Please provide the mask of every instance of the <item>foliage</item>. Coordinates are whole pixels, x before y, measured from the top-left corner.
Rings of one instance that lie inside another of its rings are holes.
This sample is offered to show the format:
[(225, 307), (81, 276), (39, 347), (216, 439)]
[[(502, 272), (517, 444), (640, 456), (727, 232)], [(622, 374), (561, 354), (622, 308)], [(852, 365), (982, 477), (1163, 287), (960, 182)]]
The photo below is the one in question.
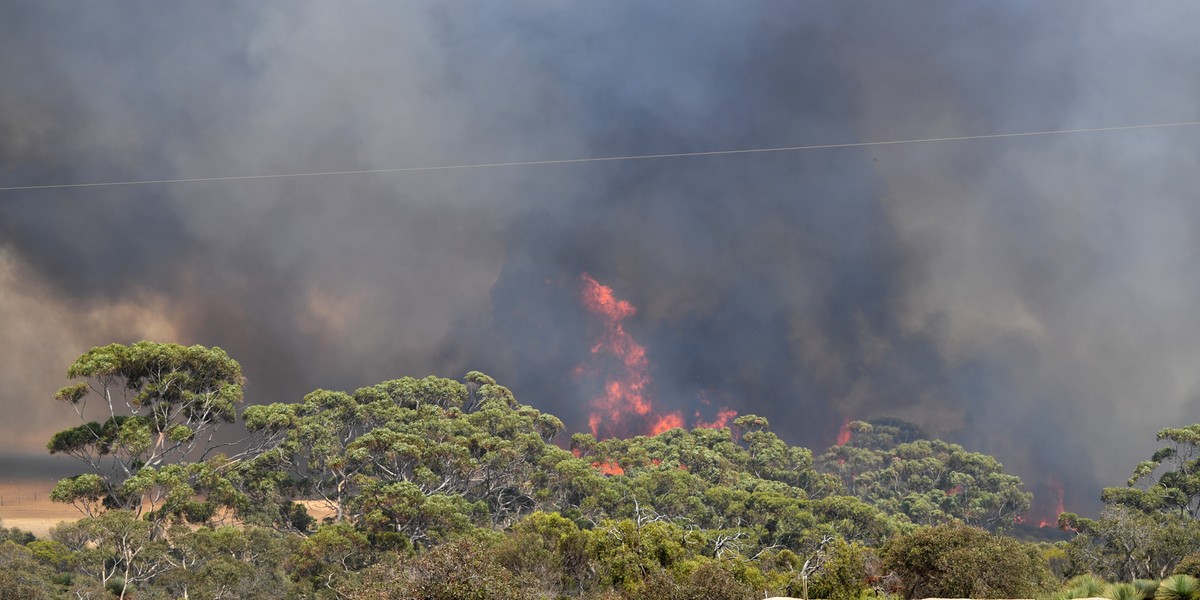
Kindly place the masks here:
[(1132, 584), (1137, 591), (1141, 600), (1152, 600), (1156, 593), (1159, 585), (1159, 581), (1151, 579), (1135, 579)]
[(1195, 600), (1200, 597), (1200, 581), (1189, 575), (1180, 574), (1170, 576), (1162, 580), (1154, 596), (1155, 600)]
[(49, 580), (49, 570), (39, 563), (31, 550), (10, 540), (0, 541), (0, 600), (37, 600), (54, 598), (56, 591)]
[[(895, 570), (910, 594), (925, 590), (1027, 597), (1048, 578), (1042, 553), (1014, 541), (957, 523), (957, 519), (1001, 530), (1029, 499), (994, 459), (926, 437), (912, 425), (895, 420), (853, 424), (855, 438), (815, 460), (810, 450), (785, 444), (759, 415), (741, 415), (730, 429), (673, 429), (654, 436), (599, 440), (588, 434), (572, 435), (569, 450), (553, 443), (564, 426), (558, 418), (519, 403), (510, 390), (478, 371), (458, 381), (436, 377), (395, 379), (351, 391), (315, 390), (300, 402), (249, 406), (240, 416), (250, 437), (236, 447), (210, 444), (216, 426), (234, 421), (242, 383), (240, 367), (220, 350), (144, 342), (96, 348), (77, 359), (68, 376), (86, 381), (61, 390), (58, 398), (83, 414), (97, 397), (108, 416), (55, 435), (49, 449), (81, 458), (92, 471), (61, 481), (52, 496), (81, 507), (89, 517), (55, 529), (52, 540), (27, 541), (22, 556), (37, 580), (61, 594), (150, 598), (599, 598), (736, 598), (809, 592), (835, 600), (859, 598)], [(327, 517), (318, 525), (301, 500), (323, 503)]]
[(857, 600), (864, 589), (868, 587), (868, 577), (867, 564), (871, 557), (868, 549), (859, 543), (849, 543), (841, 539), (836, 539), (828, 550), (829, 556), (822, 569), (814, 579), (810, 589), (810, 596), (832, 600)]
[(838, 477), (846, 491), (891, 514), (903, 514), (915, 523), (929, 525), (959, 521), (991, 530), (1003, 530), (1011, 527), (1018, 516), (1029, 509), (1031, 495), (1022, 491), (1020, 478), (1003, 472), (1003, 466), (991, 456), (967, 451), (958, 445), (938, 440), (927, 440), (916, 426), (897, 420), (890, 419), (873, 422), (852, 422), (847, 426), (853, 434), (846, 444), (832, 447), (816, 461), (819, 468)]
[(1200, 550), (1200, 522), (1174, 512), (1145, 512), (1121, 505), (1105, 507), (1098, 519), (1087, 519), (1071, 513), (1062, 513), (1059, 524), (1077, 533), (1068, 548), (1076, 571), (1094, 572), (1118, 581), (1130, 581), (1136, 578), (1158, 579), (1171, 574), (1184, 556)]
[(1063, 584), (1063, 590), (1058, 596), (1065, 599), (1109, 597), (1105, 595), (1109, 590), (1109, 586), (1105, 581), (1090, 574), (1085, 574), (1074, 577)]
[(1156, 439), (1167, 444), (1152, 455), (1150, 459), (1139, 464), (1124, 488), (1106, 488), (1101, 495), (1106, 504), (1125, 506), (1148, 512), (1158, 511), (1171, 512), (1195, 519), (1200, 517), (1200, 423), (1181, 428), (1168, 428), (1160, 430)]
[(1014, 539), (996, 535), (980, 529), (963, 525), (948, 524), (922, 529), (893, 538), (884, 549), (884, 568), (898, 575), (903, 584), (903, 595), (907, 598), (943, 597), (958, 598), (980, 597), (1015, 598), (1030, 597), (1045, 586), (1050, 579), (1048, 570), (1035, 548), (1023, 545)]
[(1118, 583), (1109, 587), (1105, 596), (1114, 600), (1143, 600), (1142, 592), (1132, 583)]
[(478, 548), (466, 539), (438, 546), (415, 561), (408, 561), (396, 555), (392, 555), (364, 572), (360, 582), (352, 588), (349, 597), (377, 600), (400, 599), (445, 600), (523, 600), (535, 598), (530, 590), (520, 585), (511, 572), (498, 563), (486, 548)]
[[(83, 424), (54, 434), (48, 444), (49, 452), (70, 455), (87, 464), (92, 473), (61, 481), (51, 496), (55, 501), (73, 503), (90, 516), (97, 515), (101, 507), (128, 510), (141, 514), (144, 509), (164, 515), (177, 513), (195, 492), (190, 483), (191, 472), (181, 464), (194, 458), (202, 461), (215, 446), (210, 445), (214, 431), (222, 424), (235, 421), (237, 404), (242, 401), (244, 380), (239, 364), (220, 349), (142, 341), (129, 346), (117, 344), (93, 348), (79, 357), (68, 369), (67, 377), (84, 381), (60, 389), (55, 398), (74, 409)], [(88, 417), (97, 407), (104, 421), (88, 421)]]
[(1200, 552), (1194, 552), (1182, 558), (1175, 568), (1172, 574), (1184, 574), (1196, 577), (1200, 577)]

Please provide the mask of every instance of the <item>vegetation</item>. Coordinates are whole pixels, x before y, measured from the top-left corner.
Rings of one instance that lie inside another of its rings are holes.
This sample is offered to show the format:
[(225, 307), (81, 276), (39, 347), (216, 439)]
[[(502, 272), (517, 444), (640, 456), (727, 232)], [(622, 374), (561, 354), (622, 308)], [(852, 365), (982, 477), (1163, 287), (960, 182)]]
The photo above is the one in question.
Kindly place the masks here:
[(1003, 472), (1001, 464), (993, 457), (968, 451), (958, 445), (938, 440), (928, 440), (917, 427), (901, 421), (886, 419), (873, 422), (856, 421), (847, 425), (853, 434), (847, 443), (830, 448), (818, 461), (823, 469), (838, 476), (846, 491), (888, 512), (902, 514), (918, 525), (933, 525), (957, 521), (992, 530), (1002, 530), (1011, 527), (1018, 516), (1029, 510), (1031, 495), (1023, 491), (1019, 477)]
[[(1163, 431), (1166, 447), (1140, 466), (1127, 487), (1105, 489), (1106, 511), (1096, 520), (1064, 512), (1059, 522), (1077, 534), (1070, 542), (1031, 544), (1005, 535), (1030, 502), (1019, 481), (991, 457), (927, 437), (913, 424), (892, 420), (852, 423), (850, 440), (819, 455), (781, 441), (765, 418), (743, 414), (728, 429), (673, 429), (652, 437), (598, 440), (586, 433), (563, 440), (561, 420), (519, 402), (508, 389), (483, 373), (471, 372), (463, 380), (399, 378), (349, 392), (318, 389), (297, 402), (249, 406), (238, 415), (243, 381), (239, 365), (218, 348), (144, 343), (94, 348), (69, 367), (68, 377), (83, 380), (58, 392), (57, 399), (74, 409), (82, 424), (54, 435), (48, 449), (80, 459), (88, 471), (60, 482), (52, 498), (79, 506), (85, 518), (59, 526), (44, 540), (16, 530), (0, 530), (0, 598), (539, 598), (762, 598), (763, 594), (848, 600), (869, 597), (1108, 597), (1120, 600), (1195, 598), (1200, 539), (1196, 453), (1200, 426)], [(248, 437), (233, 444), (214, 443), (216, 428), (239, 419)]]
[(1024, 546), (1016, 540), (962, 524), (929, 527), (896, 537), (885, 548), (884, 569), (899, 576), (905, 598), (1027, 598), (1044, 589), (1051, 580), (1051, 574), (1035, 548)]

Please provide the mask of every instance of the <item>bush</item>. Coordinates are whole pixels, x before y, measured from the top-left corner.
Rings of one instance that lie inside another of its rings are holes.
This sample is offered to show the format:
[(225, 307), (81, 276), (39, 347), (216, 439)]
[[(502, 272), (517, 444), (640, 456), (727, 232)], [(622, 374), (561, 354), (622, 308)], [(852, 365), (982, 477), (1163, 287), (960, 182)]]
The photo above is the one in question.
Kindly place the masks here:
[(1130, 583), (1119, 583), (1111, 586), (1105, 596), (1113, 600), (1143, 600), (1140, 592), (1137, 587)]
[(1133, 585), (1137, 590), (1141, 600), (1152, 600), (1155, 596), (1159, 585), (1158, 581), (1151, 579), (1135, 579)]
[(1200, 577), (1200, 553), (1193, 553), (1184, 557), (1175, 568), (1173, 574), (1180, 575), (1180, 574), (1187, 575), (1194, 577)]
[(829, 557), (825, 565), (816, 575), (810, 584), (810, 597), (825, 598), (832, 600), (857, 600), (867, 586), (867, 552), (865, 547), (857, 543), (851, 544), (839, 538), (834, 541), (828, 549)]
[(1181, 574), (1168, 577), (1160, 582), (1159, 586), (1155, 594), (1155, 600), (1197, 600), (1200, 596), (1200, 580), (1188, 575)]
[(748, 585), (736, 579), (734, 574), (716, 562), (705, 562), (692, 572), (688, 579), (687, 586), (687, 598), (693, 598), (711, 600), (737, 600), (753, 597), (754, 590)]
[(902, 593), (907, 598), (963, 598), (980, 597), (1003, 598), (1029, 598), (1048, 586), (1051, 578), (1048, 568), (1036, 549), (1009, 538), (994, 535), (984, 530), (959, 524), (950, 524), (920, 529), (893, 539), (886, 547), (884, 554), (884, 570), (896, 573), (902, 581)]
[(523, 587), (510, 572), (495, 561), (492, 549), (465, 539), (437, 546), (416, 560), (402, 562), (397, 555), (363, 571), (359, 585), (348, 595), (352, 598), (379, 600), (405, 600), (415, 598), (426, 600), (533, 600), (534, 592)]
[(712, 560), (703, 562), (682, 582), (665, 570), (658, 570), (647, 575), (640, 586), (629, 596), (634, 600), (741, 600), (754, 597), (754, 590), (748, 585), (740, 581), (722, 564)]
[(1063, 586), (1063, 592), (1062, 597), (1066, 599), (1085, 598), (1094, 598), (1104, 596), (1108, 589), (1108, 584), (1104, 581), (1090, 574), (1085, 574), (1076, 577), (1066, 582)]

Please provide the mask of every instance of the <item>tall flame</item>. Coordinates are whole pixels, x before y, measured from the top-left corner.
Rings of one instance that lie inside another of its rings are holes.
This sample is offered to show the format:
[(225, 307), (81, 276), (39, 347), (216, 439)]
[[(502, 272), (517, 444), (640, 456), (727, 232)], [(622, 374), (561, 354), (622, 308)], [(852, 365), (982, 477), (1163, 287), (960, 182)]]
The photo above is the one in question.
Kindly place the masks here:
[(617, 359), (619, 367), (608, 371), (602, 394), (591, 401), (592, 412), (589, 417), (589, 425), (593, 434), (599, 438), (602, 426), (624, 423), (630, 414), (652, 418), (652, 405), (647, 396), (647, 388), (650, 382), (649, 365), (644, 348), (625, 331), (621, 321), (637, 313), (636, 308), (627, 301), (618, 299), (611, 288), (601, 284), (585, 272), (581, 277), (582, 281), (581, 295), (584, 307), (591, 313), (601, 318), (604, 330), (599, 340), (590, 350), (593, 355), (609, 354)]
[(836, 438), (836, 445), (840, 446), (844, 445), (850, 441), (852, 433), (850, 429), (850, 425), (851, 421), (849, 417), (845, 417)]
[[(616, 297), (612, 288), (598, 282), (587, 273), (582, 273), (581, 300), (586, 310), (600, 319), (603, 329), (599, 339), (590, 349), (595, 361), (601, 361), (604, 356), (615, 358), (615, 365), (605, 361), (602, 366), (595, 364), (590, 369), (580, 365), (572, 371), (577, 377), (587, 373), (603, 373), (605, 378), (601, 394), (590, 401), (591, 411), (588, 421), (592, 433), (598, 438), (623, 433), (646, 433), (654, 435), (686, 425), (682, 411), (661, 412), (656, 410), (647, 392), (651, 382), (650, 367), (645, 348), (625, 330), (622, 321), (636, 314), (638, 310), (631, 303)], [(736, 411), (721, 407), (713, 421), (704, 422), (698, 410), (695, 414), (697, 427), (721, 428), (736, 415)]]

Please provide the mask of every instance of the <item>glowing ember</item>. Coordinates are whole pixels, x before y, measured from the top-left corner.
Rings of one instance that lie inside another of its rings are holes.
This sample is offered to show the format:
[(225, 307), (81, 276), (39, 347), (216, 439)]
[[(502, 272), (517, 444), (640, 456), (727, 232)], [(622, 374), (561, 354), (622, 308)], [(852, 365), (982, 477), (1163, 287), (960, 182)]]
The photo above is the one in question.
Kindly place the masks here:
[(836, 445), (841, 446), (849, 442), (851, 438), (851, 431), (849, 426), (851, 421), (847, 416), (843, 421), (841, 428), (839, 430), (836, 441)]

